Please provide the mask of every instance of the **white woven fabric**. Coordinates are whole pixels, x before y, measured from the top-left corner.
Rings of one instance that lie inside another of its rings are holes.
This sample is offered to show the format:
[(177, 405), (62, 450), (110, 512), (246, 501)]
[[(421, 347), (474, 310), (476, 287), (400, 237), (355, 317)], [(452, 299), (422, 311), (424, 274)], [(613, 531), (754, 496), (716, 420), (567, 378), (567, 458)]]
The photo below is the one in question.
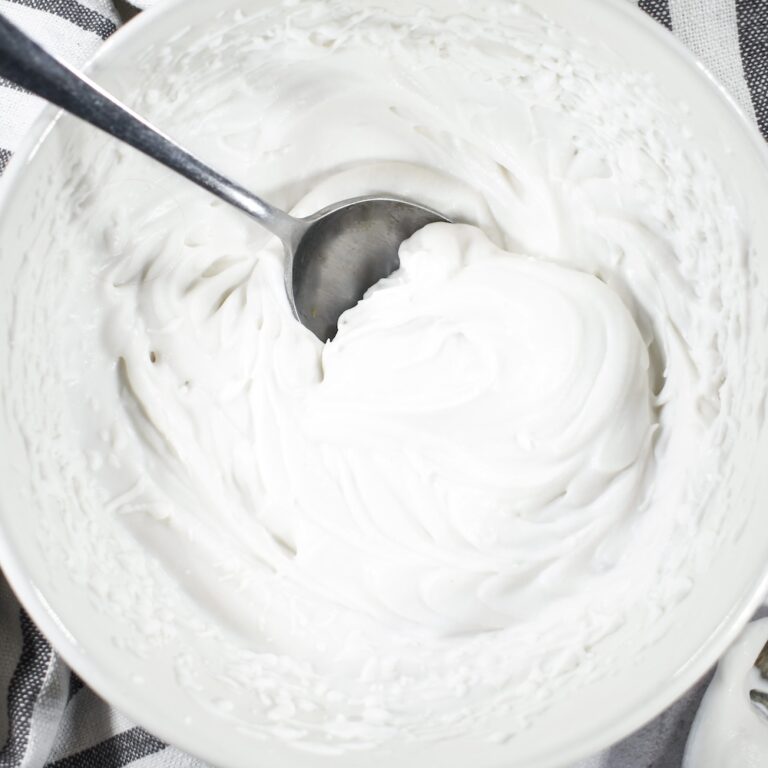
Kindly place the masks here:
[(707, 0), (669, 0), (671, 22), (675, 33), (685, 45), (689, 47), (726, 88), (746, 114), (754, 119), (755, 115), (742, 63), (738, 31), (736, 3)]
[[(202, 762), (168, 746), (127, 719), (96, 696), (71, 673), (21, 609), (0, 575), (0, 768), (207, 768)], [(639, 6), (667, 26), (706, 63), (745, 111), (768, 133), (768, 0), (639, 0)], [(26, 31), (76, 67), (86, 61), (120, 22), (112, 0), (0, 0), (0, 10)], [(703, 682), (675, 705), (636, 734), (573, 768), (680, 768), (688, 731), (707, 681)], [(0, 174), (41, 108), (40, 101), (0, 79)], [(134, 0), (133, 5), (144, 8), (160, 0)]]

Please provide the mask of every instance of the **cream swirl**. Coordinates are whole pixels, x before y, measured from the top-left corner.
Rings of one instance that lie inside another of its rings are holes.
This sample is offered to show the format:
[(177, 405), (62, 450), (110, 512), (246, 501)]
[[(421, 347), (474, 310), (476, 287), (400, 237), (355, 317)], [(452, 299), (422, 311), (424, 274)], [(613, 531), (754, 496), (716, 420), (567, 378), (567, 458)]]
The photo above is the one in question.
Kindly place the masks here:
[(338, 336), (322, 352), (323, 380), (310, 390), (300, 420), (305, 429), (307, 451), (287, 457), (291, 474), (303, 478), (312, 454), (323, 455), (322, 482), (296, 483), (296, 525), (312, 527), (299, 538), (315, 542), (307, 555), (299, 547), (294, 567), (304, 582), (338, 595), (354, 590), (354, 604), (453, 632), (479, 631), (513, 624), (555, 591), (565, 594), (581, 590), (580, 568), (564, 565), (591, 558), (608, 529), (636, 508), (649, 462), (653, 419), (646, 348), (631, 316), (616, 294), (595, 277), (562, 266), (503, 252), (473, 227), (433, 224), (403, 245), (400, 270), (371, 290), (363, 302), (342, 317)]

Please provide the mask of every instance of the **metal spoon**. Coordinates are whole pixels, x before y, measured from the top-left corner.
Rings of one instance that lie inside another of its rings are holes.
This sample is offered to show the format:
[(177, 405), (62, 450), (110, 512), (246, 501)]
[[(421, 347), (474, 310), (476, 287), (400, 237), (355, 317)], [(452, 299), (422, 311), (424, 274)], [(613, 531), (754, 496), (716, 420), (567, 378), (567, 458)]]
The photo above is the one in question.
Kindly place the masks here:
[(296, 317), (323, 341), (335, 336), (339, 315), (359, 301), (367, 289), (399, 267), (398, 249), (401, 243), (427, 224), (449, 219), (426, 207), (387, 195), (360, 197), (341, 201), (305, 218), (293, 217), (266, 202), (207, 166), (88, 79), (48, 53), (0, 14), (0, 75), (132, 146), (251, 216), (283, 242), (285, 249), (285, 284), (290, 304)]

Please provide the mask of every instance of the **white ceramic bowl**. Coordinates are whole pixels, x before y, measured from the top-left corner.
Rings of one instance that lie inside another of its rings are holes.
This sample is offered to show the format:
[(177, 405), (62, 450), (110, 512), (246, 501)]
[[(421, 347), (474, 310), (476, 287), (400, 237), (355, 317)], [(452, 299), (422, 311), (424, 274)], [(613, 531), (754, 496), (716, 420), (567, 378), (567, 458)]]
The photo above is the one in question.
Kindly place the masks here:
[[(141, 655), (120, 647), (115, 619), (100, 609), (99, 601), (50, 567), (38, 542), (39, 512), (22, 490), (32, 473), (17, 434), (4, 408), (0, 416), (0, 562), (13, 587), (30, 614), (68, 662), (97, 692), (151, 732), (217, 765), (229, 768), (251, 768), (255, 764), (294, 768), (332, 763), (336, 766), (421, 766), (428, 762), (445, 766), (553, 768), (567, 765), (620, 739), (658, 714), (694, 683), (716, 660), (750, 617), (768, 586), (768, 473), (762, 471), (759, 457), (768, 455), (768, 437), (762, 429), (745, 432), (734, 452), (734, 471), (722, 493), (730, 492), (733, 507), (740, 511), (704, 576), (678, 608), (671, 631), (639, 655), (618, 658), (613, 674), (560, 701), (530, 728), (502, 747), (480, 744), (468, 738), (425, 746), (403, 744), (382, 754), (324, 757), (296, 752), (280, 744), (262, 741), (189, 695), (178, 684), (172, 662), (194, 638), (177, 635), (154, 653)], [(654, 72), (670, 97), (690, 104), (693, 130), (721, 169), (743, 193), (761, 280), (768, 281), (768, 218), (763, 213), (768, 194), (768, 155), (761, 138), (704, 70), (665, 31), (624, 0), (537, 0), (534, 5), (564, 26), (595, 43), (596, 56), (605, 41), (624, 58), (627, 68)], [(22, 257), (45, 259), (36, 242), (40, 221), (56, 202), (56, 192), (63, 182), (57, 165), (64, 141), (84, 128), (68, 117), (56, 119), (55, 109), (46, 109), (0, 185), (0, 325), (4, 332), (10, 321), (13, 285), (10, 278)], [(212, 29), (217, 23), (208, 0), (170, 0), (132, 22), (108, 41), (90, 67), (92, 74), (118, 93), (136, 82), (134, 60), (190, 24)], [(239, 6), (257, 7), (277, 0), (218, 0), (215, 14)], [(768, 356), (768, 329), (754, 328), (754, 355)], [(7, 365), (7, 333), (0, 334), (0, 367)], [(445, 10), (459, 0), (427, 0)], [(45, 533), (56, 541), (56, 521)], [(407, 8), (406, 0), (386, 0), (390, 4)]]

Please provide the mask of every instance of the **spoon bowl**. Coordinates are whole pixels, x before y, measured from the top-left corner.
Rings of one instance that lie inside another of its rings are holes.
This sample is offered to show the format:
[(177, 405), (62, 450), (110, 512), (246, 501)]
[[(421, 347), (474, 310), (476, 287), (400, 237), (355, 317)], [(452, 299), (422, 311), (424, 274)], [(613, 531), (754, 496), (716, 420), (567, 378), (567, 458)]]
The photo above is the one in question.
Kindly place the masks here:
[(322, 341), (335, 337), (339, 316), (358, 302), (369, 288), (399, 268), (399, 245), (429, 223), (449, 221), (445, 216), (429, 208), (394, 197), (378, 196), (353, 198), (333, 205), (304, 220), (307, 224), (294, 249), (288, 248), (286, 286), (296, 317)]

